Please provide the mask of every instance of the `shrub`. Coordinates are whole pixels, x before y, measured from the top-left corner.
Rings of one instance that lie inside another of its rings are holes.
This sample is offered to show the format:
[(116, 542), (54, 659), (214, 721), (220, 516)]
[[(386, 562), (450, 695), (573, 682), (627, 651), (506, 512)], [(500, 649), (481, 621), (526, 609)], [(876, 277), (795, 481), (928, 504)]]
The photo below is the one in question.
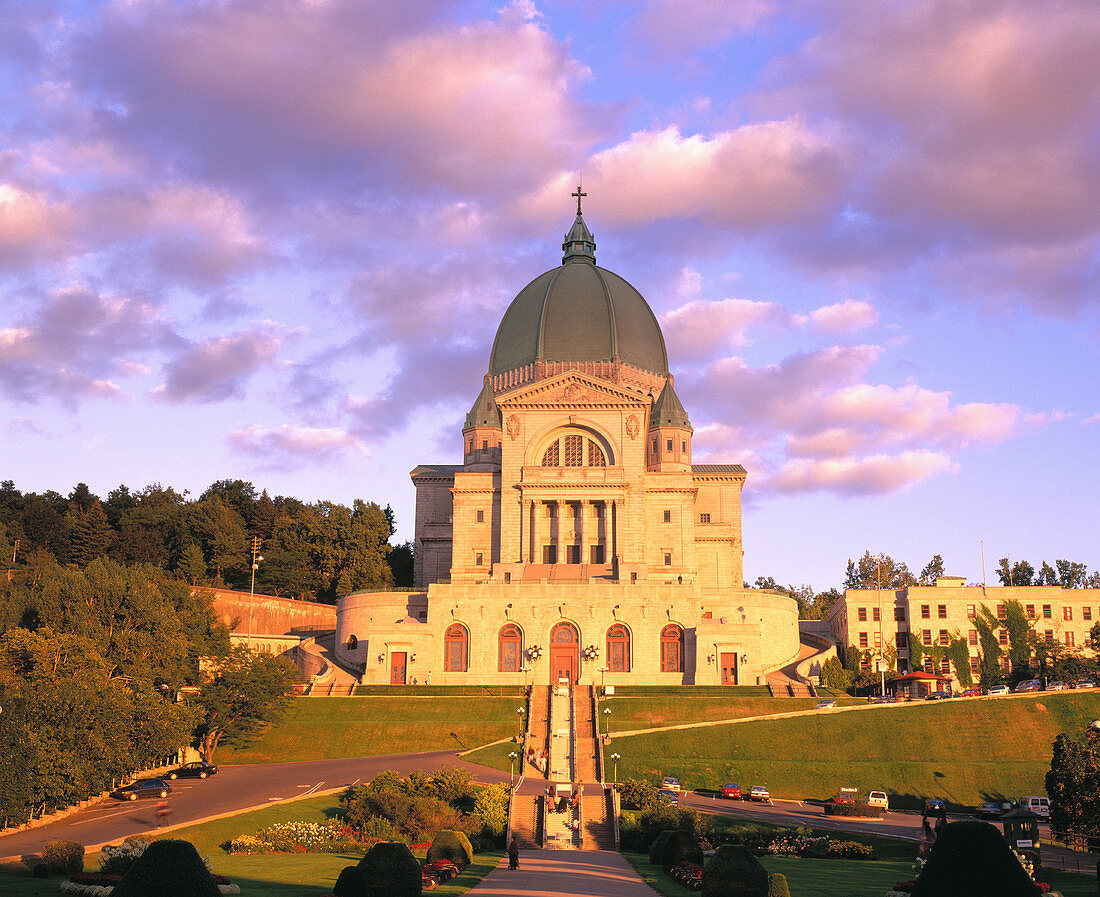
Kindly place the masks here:
[(148, 846), (150, 842), (142, 840), (128, 840), (117, 846), (108, 845), (102, 848), (100, 854), (100, 869), (101, 873), (123, 875), (131, 868), (134, 863), (143, 853)]
[(790, 897), (790, 893), (787, 881), (784, 875), (780, 873), (773, 873), (768, 876), (768, 886), (767, 897)]
[(461, 832), (444, 830), (438, 832), (427, 852), (426, 859), (428, 863), (445, 860), (453, 863), (463, 869), (471, 863), (473, 856), (473, 849), (468, 838)]
[[(370, 817), (375, 816), (389, 819), (397, 833), (413, 842), (428, 840), (441, 829), (460, 830), (472, 825), (471, 821), (463, 819), (460, 813), (448, 804), (434, 797), (410, 795), (392, 791), (376, 791), (356, 788), (352, 794), (346, 793), (342, 801), (347, 808), (346, 821), (357, 828), (362, 828)], [(480, 830), (481, 822), (477, 819), (476, 827)]]
[(51, 874), (72, 874), (82, 872), (84, 868), (84, 846), (76, 842), (67, 840), (55, 840), (46, 843), (43, 850), (42, 859), (49, 869)]
[(874, 856), (872, 846), (850, 841), (831, 841), (828, 846), (826, 857), (833, 858), (870, 859)]
[(508, 814), (509, 788), (502, 784), (483, 788), (476, 795), (473, 808), (475, 814), (482, 819), (484, 832), (494, 838), (502, 838), (506, 831)]
[[(339, 853), (363, 849), (364, 839), (360, 833), (348, 826), (340, 823), (289, 822), (276, 824), (250, 835), (238, 836), (228, 843), (228, 852), (236, 854), (297, 853)], [(388, 830), (381, 834), (392, 836), (392, 828), (386, 823)]]
[(622, 805), (629, 808), (646, 811), (659, 803), (665, 803), (658, 796), (658, 789), (653, 783), (643, 780), (629, 779), (619, 786)]
[(824, 803), (824, 815), (829, 816), (846, 817), (879, 818), (883, 816), (885, 811), (880, 808), (872, 807), (865, 804), (855, 803), (838, 803), (834, 800), (829, 800)]
[(966, 820), (946, 824), (938, 836), (918, 877), (912, 892), (913, 897), (979, 897), (983, 895), (1027, 895), (1036, 893), (1035, 887), (1001, 833), (989, 823)]
[(332, 892), (335, 897), (367, 897), (367, 885), (366, 880), (359, 866), (348, 866), (343, 869), (337, 879)]
[(700, 866), (703, 861), (697, 838), (691, 833), (680, 830), (667, 830), (661, 832), (654, 840), (649, 849), (650, 863), (666, 868), (678, 865), (683, 862), (689, 862)]
[(406, 844), (398, 842), (382, 842), (373, 846), (359, 863), (358, 867), (364, 878), (368, 897), (419, 897), (422, 893), (422, 874), (421, 867)]
[(705, 868), (703, 877), (702, 890), (703, 897), (767, 897), (769, 884), (767, 872), (750, 850), (742, 846), (729, 845), (720, 847)]
[(49, 868), (45, 862), (36, 863), (33, 868), (33, 875), (37, 878), (48, 878), (50, 874)]
[(181, 840), (152, 841), (115, 888), (112, 897), (161, 897), (168, 894), (178, 897), (221, 897), (218, 887), (194, 846), (189, 842)]

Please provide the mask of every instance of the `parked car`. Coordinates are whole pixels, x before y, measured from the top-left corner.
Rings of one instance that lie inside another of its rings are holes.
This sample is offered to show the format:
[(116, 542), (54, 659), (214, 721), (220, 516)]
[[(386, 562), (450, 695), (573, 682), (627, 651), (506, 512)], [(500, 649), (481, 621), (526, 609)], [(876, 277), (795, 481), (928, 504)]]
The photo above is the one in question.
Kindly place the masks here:
[(736, 800), (742, 800), (742, 794), (740, 786), (735, 783), (727, 783), (722, 786), (720, 794), (722, 798)]
[(840, 787), (834, 800), (836, 804), (840, 804), (855, 805), (858, 794), (858, 788), (848, 787)]
[(201, 761), (197, 761), (185, 764), (167, 773), (166, 778), (173, 780), (180, 778), (186, 778), (195, 777), (203, 779), (218, 772), (218, 766)]
[(1019, 799), (1018, 806), (1022, 809), (1027, 809), (1039, 816), (1045, 818), (1050, 816), (1050, 804), (1049, 799), (1045, 796), (1026, 796)]
[(982, 803), (978, 806), (976, 815), (980, 818), (985, 819), (999, 819), (1002, 811), (1000, 806), (996, 802), (987, 801)]
[(1065, 686), (1064, 682), (1057, 680), (1049, 682), (1046, 687), (1046, 691), (1055, 691), (1064, 690)]
[(888, 795), (883, 791), (872, 791), (868, 793), (867, 802), (868, 806), (885, 810), (889, 810)]
[(666, 801), (675, 805), (679, 804), (680, 793), (669, 789), (662, 788), (658, 792), (658, 799)]
[(922, 817), (929, 818), (941, 818), (946, 819), (946, 807), (944, 801), (938, 798), (925, 798), (923, 802)]
[(1041, 690), (1041, 685), (1039, 680), (1034, 679), (1032, 680), (1024, 680), (1018, 683), (1014, 689), (1014, 692), (1018, 693), (1031, 692), (1036, 692)]
[(925, 696), (925, 700), (929, 701), (949, 699), (951, 697), (950, 693), (943, 691), (934, 691)]
[(1080, 680), (1073, 685), (1075, 689), (1091, 688), (1095, 688), (1096, 686), (1095, 682), (1091, 680)]
[(835, 699), (828, 698), (826, 699), (819, 700), (816, 705), (816, 709), (820, 710), (823, 709), (831, 709), (837, 706)]
[(764, 785), (753, 785), (750, 791), (748, 799), (752, 801), (771, 803), (769, 790)]
[(959, 696), (964, 698), (981, 696), (981, 689), (977, 688), (970, 688), (961, 692)]
[(990, 687), (987, 692), (987, 695), (992, 696), (1006, 695), (1009, 694), (1009, 690), (1008, 685), (995, 685)]
[(885, 704), (894, 703), (897, 701), (896, 696), (892, 695), (880, 695), (872, 698), (870, 702), (872, 704)]
[(660, 788), (666, 790), (676, 792), (680, 792), (682, 788), (680, 781), (676, 778), (672, 777), (663, 777)]
[(122, 800), (135, 800), (141, 797), (166, 797), (172, 790), (165, 780), (158, 778), (148, 778), (139, 780), (119, 788), (110, 793), (112, 797)]

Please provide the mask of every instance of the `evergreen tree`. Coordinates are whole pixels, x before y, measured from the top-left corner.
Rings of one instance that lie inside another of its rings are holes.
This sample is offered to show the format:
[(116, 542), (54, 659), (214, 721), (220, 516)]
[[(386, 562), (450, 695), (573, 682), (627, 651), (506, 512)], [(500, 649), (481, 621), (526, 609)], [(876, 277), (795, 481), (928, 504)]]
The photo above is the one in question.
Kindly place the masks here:
[(78, 505), (73, 508), (67, 518), (70, 529), (70, 560), (80, 566), (86, 566), (97, 558), (105, 556), (114, 540), (114, 533), (109, 524), (104, 508), (98, 499), (93, 497), (86, 509)]
[(929, 586), (934, 584), (936, 579), (944, 575), (944, 564), (941, 555), (936, 554), (921, 571), (918, 580), (918, 584), (924, 586)]
[(899, 589), (917, 585), (917, 581), (912, 575), (905, 564), (894, 561), (888, 554), (873, 555), (867, 550), (864, 554), (857, 563), (849, 558), (844, 583), (844, 589)]

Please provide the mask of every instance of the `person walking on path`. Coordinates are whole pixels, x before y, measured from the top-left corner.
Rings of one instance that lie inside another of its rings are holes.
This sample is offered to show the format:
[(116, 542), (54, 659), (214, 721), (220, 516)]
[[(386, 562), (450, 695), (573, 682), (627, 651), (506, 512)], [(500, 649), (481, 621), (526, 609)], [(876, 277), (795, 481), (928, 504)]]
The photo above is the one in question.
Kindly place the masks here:
[(168, 825), (171, 811), (168, 802), (165, 800), (157, 802), (155, 814), (157, 828)]
[(509, 864), (509, 869), (513, 870), (518, 869), (519, 863), (519, 850), (517, 840), (513, 834), (508, 848)]

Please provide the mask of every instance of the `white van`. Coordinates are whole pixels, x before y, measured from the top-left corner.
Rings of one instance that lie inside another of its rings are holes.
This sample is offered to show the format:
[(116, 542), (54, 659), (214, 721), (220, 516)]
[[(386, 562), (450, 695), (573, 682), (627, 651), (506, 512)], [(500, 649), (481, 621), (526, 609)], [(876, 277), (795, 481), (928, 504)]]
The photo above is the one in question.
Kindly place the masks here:
[(1022, 809), (1027, 809), (1039, 816), (1046, 818), (1050, 816), (1050, 806), (1049, 799), (1044, 796), (1026, 796), (1019, 799), (1018, 806)]

